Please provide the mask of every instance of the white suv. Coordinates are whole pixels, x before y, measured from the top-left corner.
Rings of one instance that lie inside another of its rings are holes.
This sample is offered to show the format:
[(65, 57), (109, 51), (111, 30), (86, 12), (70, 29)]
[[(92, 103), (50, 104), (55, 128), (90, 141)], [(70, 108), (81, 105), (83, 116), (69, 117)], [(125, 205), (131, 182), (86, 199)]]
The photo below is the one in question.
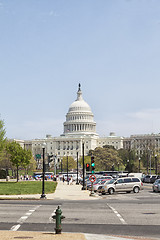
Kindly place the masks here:
[(138, 193), (140, 189), (141, 191), (143, 188), (143, 184), (139, 178), (135, 177), (125, 177), (123, 178), (113, 179), (108, 182), (103, 186), (101, 186), (98, 188), (98, 192), (103, 194), (107, 193), (112, 194), (115, 192), (125, 192), (130, 193), (132, 190), (134, 193)]

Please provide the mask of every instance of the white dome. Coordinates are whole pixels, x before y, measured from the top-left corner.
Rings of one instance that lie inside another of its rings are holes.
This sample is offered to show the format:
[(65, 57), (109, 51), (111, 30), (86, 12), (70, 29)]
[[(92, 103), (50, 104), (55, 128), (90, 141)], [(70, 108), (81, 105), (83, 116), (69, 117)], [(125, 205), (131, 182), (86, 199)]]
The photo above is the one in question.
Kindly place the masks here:
[(91, 109), (89, 105), (82, 99), (81, 100), (77, 100), (75, 101), (70, 105), (68, 113), (71, 112), (78, 112), (76, 111), (81, 112), (91, 112)]
[(96, 125), (96, 124), (93, 119), (93, 117), (94, 117), (90, 107), (83, 99), (81, 90), (81, 86), (79, 83), (79, 88), (77, 94), (77, 98), (70, 106), (67, 114), (66, 115), (66, 122), (64, 122), (64, 134), (82, 134), (80, 135), (86, 134), (97, 135), (95, 131)]

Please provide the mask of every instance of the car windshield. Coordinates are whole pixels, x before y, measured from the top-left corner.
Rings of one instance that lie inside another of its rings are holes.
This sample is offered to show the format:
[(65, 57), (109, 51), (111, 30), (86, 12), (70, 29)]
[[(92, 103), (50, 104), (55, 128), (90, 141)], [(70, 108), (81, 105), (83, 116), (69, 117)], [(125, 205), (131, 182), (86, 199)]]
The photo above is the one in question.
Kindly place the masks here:
[(156, 183), (160, 183), (160, 179), (159, 179), (154, 182)]
[(115, 179), (110, 179), (112, 180), (105, 182), (108, 184), (112, 184), (117, 180)]

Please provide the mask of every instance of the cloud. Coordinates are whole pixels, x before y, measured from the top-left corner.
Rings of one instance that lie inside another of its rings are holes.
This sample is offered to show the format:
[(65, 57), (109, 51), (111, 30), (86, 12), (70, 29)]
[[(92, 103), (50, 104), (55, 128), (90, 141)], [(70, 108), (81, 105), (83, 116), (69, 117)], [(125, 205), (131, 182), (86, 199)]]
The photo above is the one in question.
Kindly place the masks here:
[(137, 112), (131, 113), (128, 114), (128, 116), (132, 118), (137, 119), (143, 120), (147, 118), (149, 119), (153, 119), (159, 117), (160, 119), (160, 108), (156, 109), (145, 109)]
[[(101, 136), (109, 136), (109, 132), (115, 132), (117, 136), (121, 136), (128, 137), (135, 134), (141, 134), (160, 133), (160, 109), (145, 109), (140, 111), (129, 113), (121, 115), (114, 115), (114, 118), (109, 117), (105, 120), (96, 120), (97, 128), (97, 133)], [(64, 119), (60, 119), (42, 118), (38, 119), (40, 120), (21, 122), (10, 122), (5, 125), (7, 132), (7, 138), (13, 138), (29, 140), (37, 138), (41, 139), (46, 137), (46, 134), (50, 134), (54, 137), (60, 136), (63, 132), (63, 125)]]
[(49, 12), (49, 16), (53, 16), (56, 17), (61, 16), (52, 10)]
[(105, 121), (97, 121), (97, 131), (101, 136), (105, 134), (107, 136), (108, 136), (110, 132), (114, 132), (119, 136), (123, 136), (128, 137), (131, 135), (138, 134), (142, 134), (159, 133), (160, 131), (160, 120), (159, 122), (160, 116), (160, 110), (159, 108), (157, 109), (145, 109), (140, 111), (129, 113), (125, 115), (117, 115), (112, 119), (110, 118)]

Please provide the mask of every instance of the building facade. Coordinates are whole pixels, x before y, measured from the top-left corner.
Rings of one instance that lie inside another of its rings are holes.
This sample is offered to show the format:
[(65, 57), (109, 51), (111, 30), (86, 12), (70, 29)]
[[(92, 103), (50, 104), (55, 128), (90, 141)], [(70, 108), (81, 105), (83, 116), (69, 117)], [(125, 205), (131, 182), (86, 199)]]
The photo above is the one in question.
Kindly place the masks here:
[(155, 134), (151, 133), (153, 134), (145, 134), (131, 135), (130, 138), (126, 138), (124, 139), (124, 143), (123, 148), (126, 149), (131, 149), (136, 151), (136, 153), (139, 157), (143, 155), (144, 153), (149, 151), (150, 153), (151, 151), (152, 155), (157, 154), (160, 152), (160, 134)]
[(65, 122), (63, 124), (64, 130), (62, 134), (58, 137), (53, 137), (50, 135), (46, 135), (45, 139), (36, 139), (29, 141), (24, 141), (24, 147), (27, 149), (31, 149), (35, 159), (40, 155), (42, 155), (42, 149), (44, 142), (46, 145), (46, 155), (51, 156), (51, 155), (56, 156), (57, 159), (61, 159), (65, 156), (71, 156), (75, 159), (77, 159), (77, 153), (79, 157), (82, 156), (82, 146), (84, 142), (84, 155), (87, 155), (89, 152), (89, 150), (93, 150), (97, 147), (102, 147), (105, 145), (109, 145), (113, 146), (117, 149), (123, 148), (123, 137), (117, 137), (114, 133), (110, 133), (109, 137), (99, 137), (96, 131), (96, 123), (94, 120), (94, 116), (90, 107), (87, 102), (83, 98), (81, 89), (81, 85), (79, 84), (77, 93), (77, 97), (75, 101), (70, 105), (67, 113)]

